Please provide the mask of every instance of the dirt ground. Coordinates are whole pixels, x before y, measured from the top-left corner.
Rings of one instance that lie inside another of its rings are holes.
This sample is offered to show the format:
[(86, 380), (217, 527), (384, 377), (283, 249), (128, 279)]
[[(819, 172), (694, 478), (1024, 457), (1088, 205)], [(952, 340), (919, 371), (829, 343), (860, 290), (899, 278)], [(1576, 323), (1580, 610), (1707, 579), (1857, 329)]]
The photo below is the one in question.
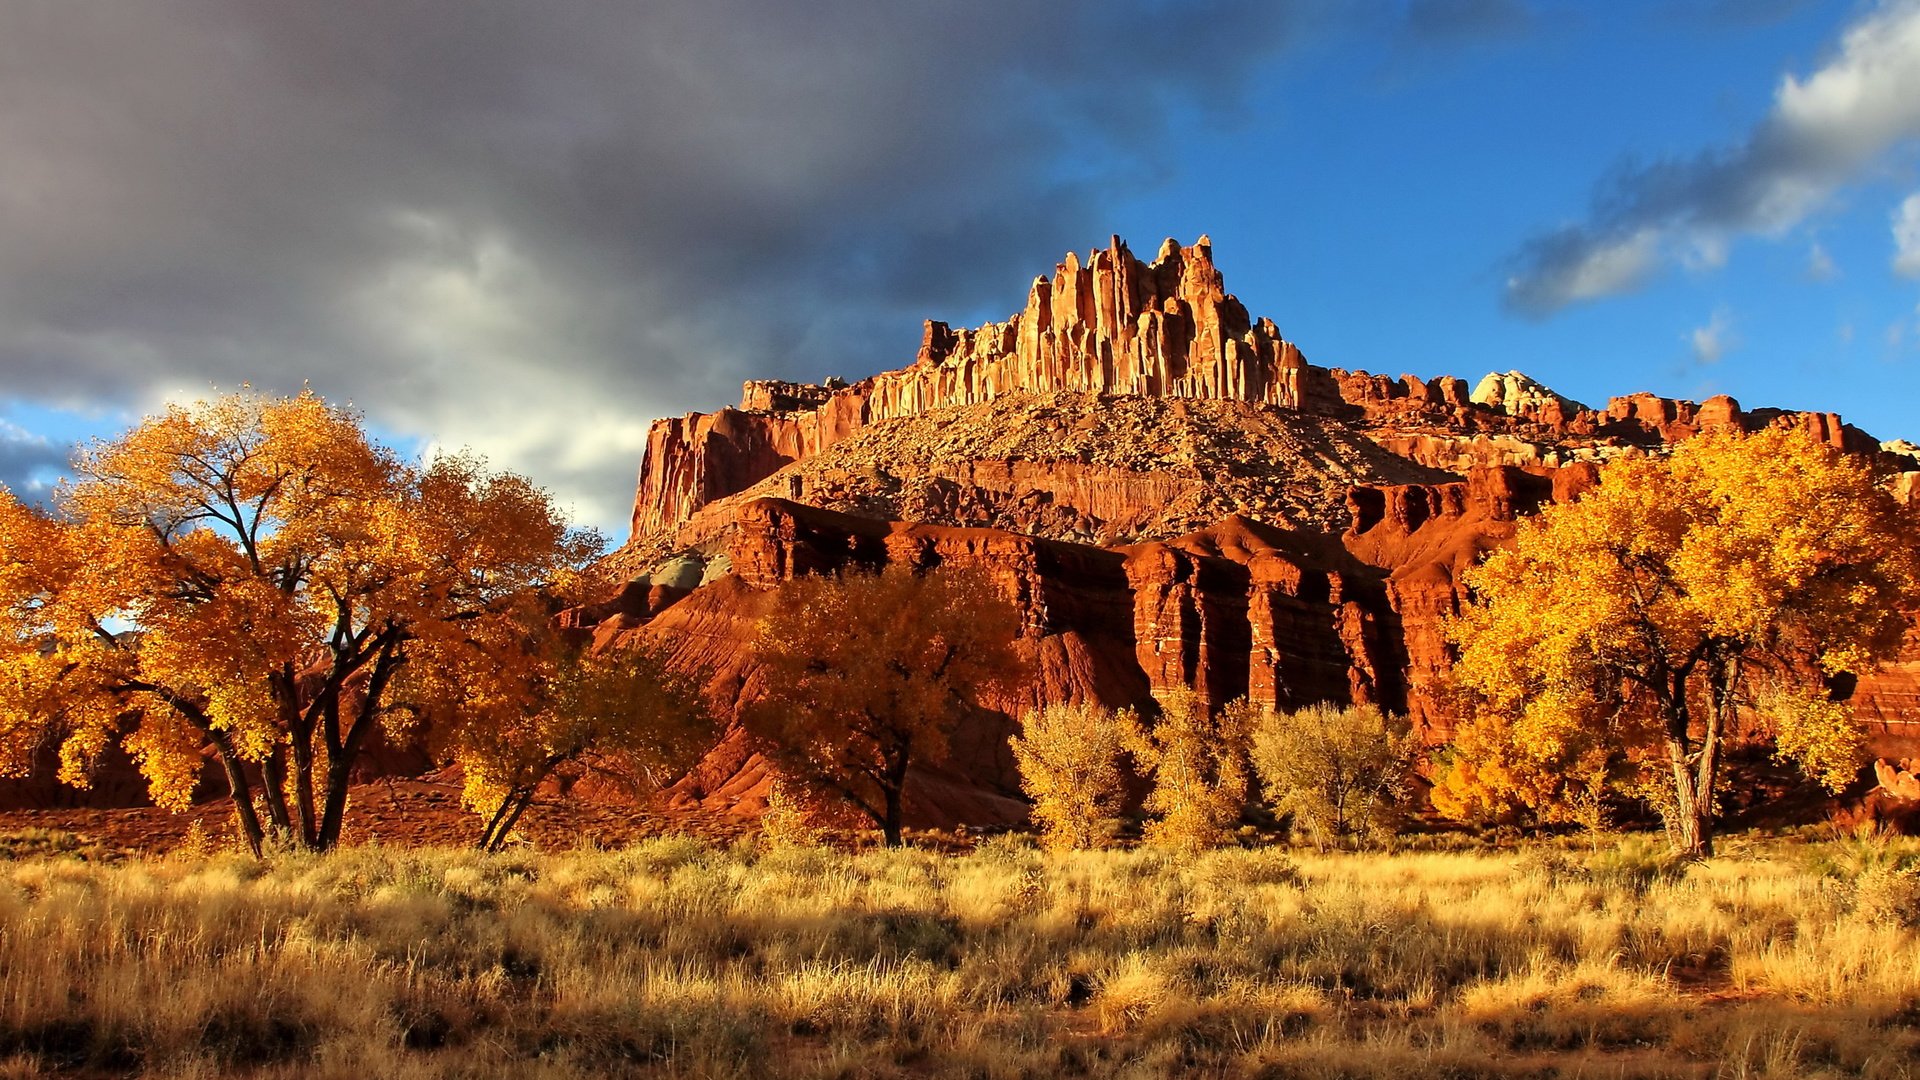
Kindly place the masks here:
[[(167, 854), (185, 844), (239, 844), (230, 802), (222, 798), (179, 814), (153, 807), (121, 809), (45, 809), (0, 811), (0, 832), (37, 829), (71, 833), (87, 846), (125, 854)], [(553, 796), (538, 800), (527, 812), (516, 830), (519, 841), (544, 849), (586, 846), (617, 847), (662, 834), (693, 834), (724, 843), (756, 832), (750, 821), (697, 810), (660, 810)], [(352, 788), (342, 843), (400, 846), (455, 846), (474, 843), (481, 829), (478, 817), (461, 806), (458, 783), (426, 778), (381, 780)]]

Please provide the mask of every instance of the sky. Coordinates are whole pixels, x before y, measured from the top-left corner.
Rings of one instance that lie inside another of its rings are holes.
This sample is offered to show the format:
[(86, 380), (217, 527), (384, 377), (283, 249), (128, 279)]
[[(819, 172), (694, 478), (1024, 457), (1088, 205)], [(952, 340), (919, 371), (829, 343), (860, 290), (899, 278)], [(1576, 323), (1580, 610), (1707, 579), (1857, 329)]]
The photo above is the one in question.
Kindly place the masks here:
[(1589, 405), (1632, 391), (1836, 412), (1886, 440), (1920, 433), (1920, 0), (1682, 0), (1600, 3), (1539, 0), (916, 0), (900, 3), (767, 0), (154, 0), (146, 3), (0, 2), (0, 484), (45, 500), (77, 440), (115, 435), (153, 409), (247, 386), (271, 393), (312, 389), (361, 410), (377, 435), (410, 455), (469, 448), (546, 486), (575, 518), (621, 540), (650, 420), (735, 402), (744, 377), (853, 378), (912, 362), (922, 318), (971, 326), (1018, 310), (1034, 275), (1119, 233), (1146, 256), (1166, 237), (1210, 236), (1228, 287), (1320, 365), (1422, 376), (1520, 370)]

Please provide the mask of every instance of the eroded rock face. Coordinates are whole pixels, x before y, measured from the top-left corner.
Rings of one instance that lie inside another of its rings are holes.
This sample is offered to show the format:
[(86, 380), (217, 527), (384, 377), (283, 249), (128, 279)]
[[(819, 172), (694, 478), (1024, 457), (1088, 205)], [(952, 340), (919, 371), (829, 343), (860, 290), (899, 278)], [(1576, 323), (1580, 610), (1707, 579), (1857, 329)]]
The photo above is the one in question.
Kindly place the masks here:
[[(1324, 700), (1373, 702), (1414, 715), (1434, 739), (1445, 735), (1446, 717), (1433, 706), (1432, 691), (1446, 663), (1439, 622), (1462, 602), (1456, 573), (1511, 534), (1514, 518), (1556, 497), (1584, 490), (1578, 477), (1490, 468), (1457, 482), (1353, 489), (1351, 526), (1343, 534), (1279, 529), (1239, 515), (1173, 540), (1103, 548), (992, 530), (869, 519), (769, 497), (738, 504), (726, 554), (731, 570), (645, 621), (629, 617), (609, 621), (604, 643), (637, 634), (666, 643), (685, 666), (709, 671), (708, 694), (723, 716), (752, 694), (756, 676), (748, 649), (757, 605), (773, 586), (798, 574), (891, 564), (971, 566), (990, 576), (1021, 611), (1037, 677), (1008, 695), (982, 701), (987, 710), (955, 736), (953, 758), (914, 777), (916, 822), (1000, 822), (1019, 790), (1004, 740), (1019, 714), (1045, 703), (1092, 701), (1115, 707), (1136, 704), (1172, 687), (1191, 686), (1217, 705), (1242, 697), (1287, 710)], [(765, 767), (743, 732), (736, 731), (677, 789), (677, 798), (756, 813), (766, 794)], [(966, 790), (977, 790), (973, 818), (941, 818), (928, 807), (956, 805)]]
[(966, 331), (929, 321), (914, 364), (839, 389), (759, 381), (746, 383), (740, 409), (658, 421), (650, 435), (633, 516), (636, 536), (679, 526), (704, 502), (743, 490), (789, 462), (818, 453), (863, 426), (949, 407), (981, 403), (1017, 391), (1059, 391), (1232, 400), (1301, 408), (1309, 392), (1305, 361), (1268, 320), (1253, 321), (1238, 300), (1225, 292), (1206, 237), (1187, 248), (1169, 239), (1151, 264), (1136, 258), (1116, 236), (1107, 249), (1090, 252), (1084, 264), (1071, 252), (1052, 274), (1034, 279), (1024, 309), (1007, 320)]
[(864, 428), (817, 454), (791, 463), (743, 491), (706, 502), (677, 527), (637, 537), (618, 560), (636, 572), (677, 551), (718, 548), (741, 502), (770, 496), (866, 516), (952, 525), (993, 527), (1043, 537), (1109, 545), (1177, 537), (1240, 512), (1272, 525), (1336, 532), (1345, 527), (1347, 491), (1354, 485), (1446, 481), (1454, 474), (1411, 461), (1343, 421), (1234, 401), (1061, 392), (1013, 392), (988, 402), (945, 408)]
[[(1587, 408), (1517, 371), (1489, 374), (1473, 387), (1455, 376), (1388, 376), (1312, 366), (1269, 320), (1255, 318), (1227, 291), (1205, 236), (1189, 247), (1168, 239), (1151, 263), (1142, 261), (1116, 236), (1105, 249), (1066, 256), (1051, 275), (1034, 279), (1023, 308), (1006, 320), (967, 330), (928, 321), (913, 364), (850, 384), (813, 385), (761, 380), (745, 383), (739, 408), (656, 421), (649, 436), (634, 505), (632, 542), (647, 558), (675, 542), (706, 505), (745, 492), (818, 502), (806, 475), (766, 488), (767, 482), (878, 425), (1007, 401), (1075, 394), (1109, 399), (1194, 400), (1225, 403), (1336, 422), (1423, 467), (1457, 473), (1484, 466), (1555, 467), (1642, 452), (1707, 431), (1789, 425), (1851, 452), (1875, 453), (1875, 441), (1832, 414), (1743, 409), (1731, 397), (1719, 396), (1698, 404), (1644, 393), (1612, 398), (1605, 409)], [(925, 508), (936, 521), (978, 523), (996, 485), (947, 476), (961, 491), (929, 492), (926, 508), (900, 504), (884, 491), (860, 512), (910, 514)], [(1080, 489), (1093, 502), (1117, 487), (1144, 490), (1112, 471), (1093, 470), (1092, 484), (1064, 474), (1085, 473), (1084, 463), (1056, 457), (1041, 466), (1063, 473), (1060, 483), (1036, 482), (1033, 459), (1025, 460), (1025, 490)], [(1088, 522), (1110, 522), (1128, 516), (1055, 497), (1046, 535), (1065, 535), (1076, 514)], [(1145, 523), (1135, 532), (1093, 529), (1085, 535), (1111, 542), (1165, 537)], [(1352, 483), (1393, 482), (1394, 476), (1356, 475)], [(1019, 528), (1029, 523), (987, 514), (995, 523)], [(850, 496), (833, 504), (856, 509)]]
[[(929, 321), (912, 365), (844, 386), (749, 382), (739, 409), (657, 422), (636, 499), (635, 536), (613, 565), (645, 571), (677, 551), (725, 552), (733, 570), (682, 596), (635, 587), (602, 634), (687, 634), (688, 663), (723, 661), (712, 692), (724, 710), (752, 688), (736, 608), (792, 574), (895, 561), (973, 563), (991, 572), (1025, 613), (1039, 678), (1019, 696), (995, 703), (963, 741), (977, 748), (919, 779), (924, 807), (951, 806), (969, 789), (1000, 799), (1016, 794), (1003, 736), (1022, 709), (1053, 700), (1137, 704), (1172, 686), (1192, 686), (1216, 704), (1242, 696), (1288, 709), (1320, 700), (1369, 701), (1412, 715), (1430, 740), (1446, 738), (1451, 722), (1436, 692), (1450, 659), (1442, 624), (1464, 601), (1460, 573), (1511, 537), (1516, 519), (1591, 488), (1606, 461), (1652, 453), (1704, 433), (1783, 426), (1882, 463), (1903, 499), (1920, 487), (1920, 449), (1877, 442), (1832, 414), (1746, 408), (1725, 395), (1698, 403), (1633, 393), (1590, 408), (1514, 371), (1467, 381), (1319, 368), (1226, 292), (1207, 241), (1164, 244), (1152, 262), (1137, 260), (1117, 237), (1106, 249), (1064, 259), (1009, 320), (967, 330)], [(1920, 660), (1860, 680), (1853, 701), (1881, 744), (1920, 715)], [(738, 734), (681, 793), (751, 809), (766, 781)], [(1008, 804), (987, 802), (973, 810), (996, 821)]]

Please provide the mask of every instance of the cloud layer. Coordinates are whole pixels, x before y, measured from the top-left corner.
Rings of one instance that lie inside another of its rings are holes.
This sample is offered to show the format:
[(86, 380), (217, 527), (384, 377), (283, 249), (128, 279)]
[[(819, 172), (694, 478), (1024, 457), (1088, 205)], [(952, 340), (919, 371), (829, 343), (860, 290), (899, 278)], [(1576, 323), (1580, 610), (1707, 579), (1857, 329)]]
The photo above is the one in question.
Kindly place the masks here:
[(1040, 263), (1098, 234), (1104, 195), (1159, 171), (1174, 116), (1230, 116), (1250, 71), (1289, 39), (1288, 6), (1229, 0), (1173, 9), (1156, 0), (888, 5), (729, 0), (695, 3), (463, 3), (457, 8), (414, 0), (186, 0), (161, 6), (25, 2), (0, 13), (0, 371), (0, 396), (51, 404), (143, 406), (245, 381), (279, 391), (310, 381), (333, 400), (355, 399), (383, 429), (476, 448), (553, 486), (586, 520), (619, 521), (648, 420), (661, 411), (726, 400), (745, 373), (859, 374), (909, 358), (916, 318), (1000, 301)]
[(1601, 187), (1587, 220), (1539, 235), (1514, 254), (1504, 297), (1509, 309), (1533, 317), (1547, 316), (1567, 305), (1638, 288), (1668, 259), (1688, 261), (1703, 252), (1723, 254), (1728, 237), (1744, 233), (1778, 233), (1799, 223), (1842, 185), (1860, 176), (1895, 146), (1920, 136), (1920, 1), (1904, 0), (1879, 6), (1847, 29), (1830, 60), (1806, 77), (1786, 76), (1777, 88), (1770, 113), (1736, 145), (1707, 151), (1692, 158), (1625, 167)]

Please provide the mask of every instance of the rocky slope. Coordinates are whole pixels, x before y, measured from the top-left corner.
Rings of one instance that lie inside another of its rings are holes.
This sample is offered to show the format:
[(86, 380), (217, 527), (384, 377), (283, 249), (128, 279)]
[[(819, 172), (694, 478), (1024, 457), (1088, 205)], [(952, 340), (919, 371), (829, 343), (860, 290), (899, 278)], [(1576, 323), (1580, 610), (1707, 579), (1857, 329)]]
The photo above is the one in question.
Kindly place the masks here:
[(990, 401), (945, 407), (860, 428), (844, 439), (735, 492), (707, 500), (673, 526), (638, 536), (618, 557), (618, 564), (644, 568), (677, 551), (715, 548), (744, 500), (777, 497), (875, 518), (999, 528), (1027, 535), (1103, 544), (1176, 537), (1240, 512), (1274, 525), (1339, 531), (1347, 521), (1347, 493), (1354, 485), (1438, 482), (1456, 477), (1387, 450), (1345, 422), (1232, 400), (1101, 395), (1082, 391), (1009, 391)]

